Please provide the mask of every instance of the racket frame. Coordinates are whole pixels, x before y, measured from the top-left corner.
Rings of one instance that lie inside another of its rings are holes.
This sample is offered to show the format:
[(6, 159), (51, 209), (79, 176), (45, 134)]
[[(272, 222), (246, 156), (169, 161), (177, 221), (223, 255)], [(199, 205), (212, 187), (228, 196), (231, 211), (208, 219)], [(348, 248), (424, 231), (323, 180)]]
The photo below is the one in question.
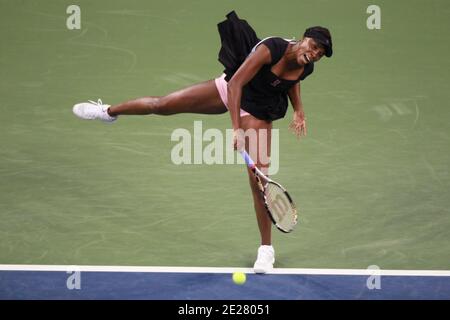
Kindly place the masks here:
[[(264, 204), (266, 211), (272, 222), (281, 232), (288, 233), (292, 231), (297, 223), (298, 219), (297, 208), (290, 195), (284, 187), (280, 184), (267, 177), (255, 164), (251, 158), (245, 150), (240, 151), (240, 152), (246, 163), (248, 167), (253, 173), (256, 179), (258, 186), (263, 198)], [(283, 191), (289, 202), (289, 203), (294, 211), (295, 219), (294, 217), (295, 222), (291, 229), (287, 230), (279, 226), (274, 217), (267, 203), (266, 191), (268, 184), (273, 184), (280, 188)], [(261, 181), (264, 180), (265, 184)]]

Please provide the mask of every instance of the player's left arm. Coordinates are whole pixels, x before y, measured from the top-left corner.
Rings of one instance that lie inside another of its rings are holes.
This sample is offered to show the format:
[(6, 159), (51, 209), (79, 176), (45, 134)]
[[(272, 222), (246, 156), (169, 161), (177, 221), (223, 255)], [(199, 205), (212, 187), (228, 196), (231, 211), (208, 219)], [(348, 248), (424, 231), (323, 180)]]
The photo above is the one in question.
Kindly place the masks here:
[(297, 136), (298, 138), (302, 135), (306, 136), (306, 119), (304, 111), (303, 104), (301, 99), (301, 95), (300, 82), (296, 85), (294, 85), (289, 89), (288, 94), (291, 103), (293, 107), (294, 111), (293, 119), (289, 127)]

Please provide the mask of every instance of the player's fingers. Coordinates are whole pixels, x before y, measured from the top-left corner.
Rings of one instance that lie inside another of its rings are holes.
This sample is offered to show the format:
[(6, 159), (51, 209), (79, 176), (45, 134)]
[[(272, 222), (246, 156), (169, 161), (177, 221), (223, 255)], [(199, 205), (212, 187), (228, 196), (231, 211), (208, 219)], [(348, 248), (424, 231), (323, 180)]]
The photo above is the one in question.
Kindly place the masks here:
[(297, 139), (300, 139), (301, 135), (301, 128), (300, 127), (296, 127), (296, 135)]
[(245, 144), (245, 140), (243, 136), (238, 136), (236, 140), (236, 150), (240, 151), (244, 150)]
[(290, 125), (289, 123), (288, 130), (292, 130), (293, 129), (292, 122)]
[(301, 125), (298, 125), (296, 128), (296, 132), (297, 138), (300, 138), (302, 134), (302, 129)]
[(293, 130), (294, 128), (295, 130), (296, 124), (293, 120), (289, 125), (289, 129)]
[(289, 131), (290, 131), (294, 134), (296, 134), (297, 129), (297, 125), (293, 122), (289, 125)]

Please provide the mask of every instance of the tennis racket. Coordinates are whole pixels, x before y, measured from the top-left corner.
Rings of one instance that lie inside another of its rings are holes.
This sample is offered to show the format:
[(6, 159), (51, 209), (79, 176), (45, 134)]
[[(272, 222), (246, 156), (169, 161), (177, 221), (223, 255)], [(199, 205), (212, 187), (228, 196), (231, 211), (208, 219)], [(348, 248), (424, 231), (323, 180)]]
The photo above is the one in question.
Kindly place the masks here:
[(248, 167), (254, 174), (259, 188), (263, 196), (265, 207), (269, 216), (276, 227), (281, 231), (287, 233), (291, 232), (297, 224), (297, 209), (291, 197), (284, 187), (283, 187), (278, 183), (265, 176), (256, 166), (253, 161), (245, 150), (240, 152)]

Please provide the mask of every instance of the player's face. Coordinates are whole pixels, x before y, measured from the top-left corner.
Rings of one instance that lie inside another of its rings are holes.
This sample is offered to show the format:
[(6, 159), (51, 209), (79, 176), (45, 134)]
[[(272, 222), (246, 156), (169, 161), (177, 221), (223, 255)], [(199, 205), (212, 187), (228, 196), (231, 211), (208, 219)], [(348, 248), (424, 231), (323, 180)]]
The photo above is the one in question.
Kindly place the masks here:
[(315, 62), (321, 59), (325, 52), (324, 48), (319, 44), (312, 38), (305, 37), (300, 44), (299, 51), (298, 49), (297, 56), (297, 60), (298, 64), (303, 65), (307, 64), (311, 62)]

